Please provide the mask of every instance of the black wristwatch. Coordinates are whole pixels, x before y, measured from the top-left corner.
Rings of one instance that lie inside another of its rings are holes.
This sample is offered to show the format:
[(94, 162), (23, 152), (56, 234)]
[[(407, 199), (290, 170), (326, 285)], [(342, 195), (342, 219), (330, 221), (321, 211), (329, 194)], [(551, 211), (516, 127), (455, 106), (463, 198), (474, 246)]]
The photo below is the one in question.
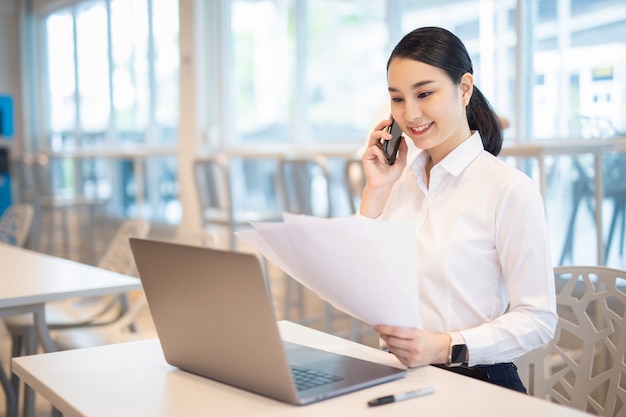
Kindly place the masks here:
[(468, 361), (468, 349), (464, 339), (460, 333), (449, 333), (451, 340), (450, 349), (448, 359), (448, 363), (445, 365), (452, 367), (457, 366), (466, 365)]

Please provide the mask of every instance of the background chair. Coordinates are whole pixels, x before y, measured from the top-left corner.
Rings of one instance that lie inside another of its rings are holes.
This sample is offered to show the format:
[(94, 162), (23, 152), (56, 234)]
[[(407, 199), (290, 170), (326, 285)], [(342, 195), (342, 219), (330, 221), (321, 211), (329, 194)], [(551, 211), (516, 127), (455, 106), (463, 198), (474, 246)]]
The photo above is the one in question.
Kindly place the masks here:
[[(234, 235), (235, 231), (250, 228), (250, 221), (277, 221), (281, 219), (282, 204), (276, 201), (269, 201), (271, 196), (275, 195), (274, 188), (274, 180), (276, 159), (271, 158), (255, 157), (243, 158), (245, 157), (229, 158), (222, 155), (212, 157), (200, 158), (194, 161), (193, 167), (195, 181), (202, 219), (203, 228), (208, 229), (216, 227), (226, 229), (228, 247), (233, 250), (237, 248), (237, 241)], [(230, 175), (233, 170), (238, 175)], [(234, 181), (235, 176), (240, 182)]]
[(15, 204), (7, 207), (0, 217), (0, 242), (20, 247), (24, 246), (30, 233), (33, 220), (33, 209), (32, 205), (25, 203)]
[[(128, 308), (127, 294), (116, 295), (69, 300), (65, 302), (51, 303), (46, 306), (46, 322), (51, 330), (57, 329), (107, 324), (116, 320), (124, 314)], [(127, 275), (135, 275), (136, 273), (134, 261), (128, 241), (129, 237), (147, 237), (151, 225), (143, 220), (127, 220), (121, 224), (110, 243), (108, 248), (98, 264), (99, 267)], [(13, 356), (28, 355), (37, 353), (38, 341), (31, 315), (20, 315), (6, 318), (5, 323), (12, 337), (12, 344)]]
[(344, 174), (346, 191), (350, 205), (351, 212), (355, 213), (359, 210), (363, 190), (365, 186), (365, 178), (361, 158), (354, 157), (346, 160)]
[(626, 373), (625, 353), (626, 349), (626, 271), (600, 267), (571, 266), (555, 268), (558, 313), (559, 317), (555, 338), (548, 344), (525, 355), (517, 361), (520, 375), (532, 395), (601, 416), (626, 416), (626, 388), (624, 384)]

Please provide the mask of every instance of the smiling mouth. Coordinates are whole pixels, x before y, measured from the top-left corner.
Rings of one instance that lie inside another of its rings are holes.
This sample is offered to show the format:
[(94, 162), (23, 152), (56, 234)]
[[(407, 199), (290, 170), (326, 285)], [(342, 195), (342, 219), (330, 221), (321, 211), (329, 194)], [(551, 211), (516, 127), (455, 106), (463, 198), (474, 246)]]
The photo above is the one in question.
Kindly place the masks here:
[(428, 124), (410, 128), (411, 132), (417, 135), (421, 134), (428, 130), (433, 124), (433, 122), (432, 122)]

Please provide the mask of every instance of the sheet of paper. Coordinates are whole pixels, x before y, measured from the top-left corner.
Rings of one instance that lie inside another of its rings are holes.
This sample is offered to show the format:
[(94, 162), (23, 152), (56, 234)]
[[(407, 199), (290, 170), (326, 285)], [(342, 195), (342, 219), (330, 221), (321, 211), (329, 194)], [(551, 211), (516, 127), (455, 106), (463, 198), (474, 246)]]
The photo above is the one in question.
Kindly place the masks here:
[(370, 324), (387, 324), (410, 327), (419, 327), (417, 264), (416, 255), (415, 228), (412, 223), (376, 221), (355, 216), (327, 219), (298, 215), (284, 214), (284, 222), (272, 223), (253, 223), (254, 230), (236, 232), (238, 236), (287, 273), (336, 308)]

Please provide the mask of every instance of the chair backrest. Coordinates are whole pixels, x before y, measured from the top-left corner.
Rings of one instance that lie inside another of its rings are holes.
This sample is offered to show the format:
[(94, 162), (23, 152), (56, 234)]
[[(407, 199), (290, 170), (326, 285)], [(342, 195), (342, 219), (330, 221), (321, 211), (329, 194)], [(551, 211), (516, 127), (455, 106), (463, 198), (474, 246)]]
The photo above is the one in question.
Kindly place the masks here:
[(624, 361), (626, 349), (626, 271), (602, 267), (565, 266), (555, 268), (558, 313), (559, 317), (555, 337), (550, 343), (525, 355), (516, 362), (521, 375), (532, 395), (598, 415), (609, 416), (626, 415), (626, 365)]
[(214, 221), (220, 223), (228, 223), (232, 217), (231, 191), (228, 164), (227, 160), (219, 156), (196, 159), (193, 164), (194, 176), (198, 198), (202, 215), (202, 221), (203, 227), (207, 226), (209, 222)]
[(344, 174), (346, 191), (347, 193), (350, 206), (352, 213), (356, 213), (359, 207), (363, 190), (365, 186), (365, 175), (363, 169), (361, 158), (354, 157), (346, 160), (345, 165), (345, 170)]
[(128, 275), (136, 275), (136, 268), (129, 242), (130, 237), (146, 238), (150, 229), (150, 224), (143, 220), (135, 219), (124, 221), (119, 227), (113, 237), (107, 249), (98, 263), (99, 267), (112, 271)]
[(283, 203), (286, 211), (292, 213), (303, 214), (320, 217), (331, 217), (332, 213), (331, 198), (331, 188), (330, 177), (323, 158), (319, 157), (309, 158), (284, 158), (280, 164), (280, 179)]
[(0, 217), (0, 242), (9, 244), (15, 246), (23, 247), (29, 235), (33, 220), (33, 209), (32, 205), (25, 203), (19, 203), (7, 207)]

